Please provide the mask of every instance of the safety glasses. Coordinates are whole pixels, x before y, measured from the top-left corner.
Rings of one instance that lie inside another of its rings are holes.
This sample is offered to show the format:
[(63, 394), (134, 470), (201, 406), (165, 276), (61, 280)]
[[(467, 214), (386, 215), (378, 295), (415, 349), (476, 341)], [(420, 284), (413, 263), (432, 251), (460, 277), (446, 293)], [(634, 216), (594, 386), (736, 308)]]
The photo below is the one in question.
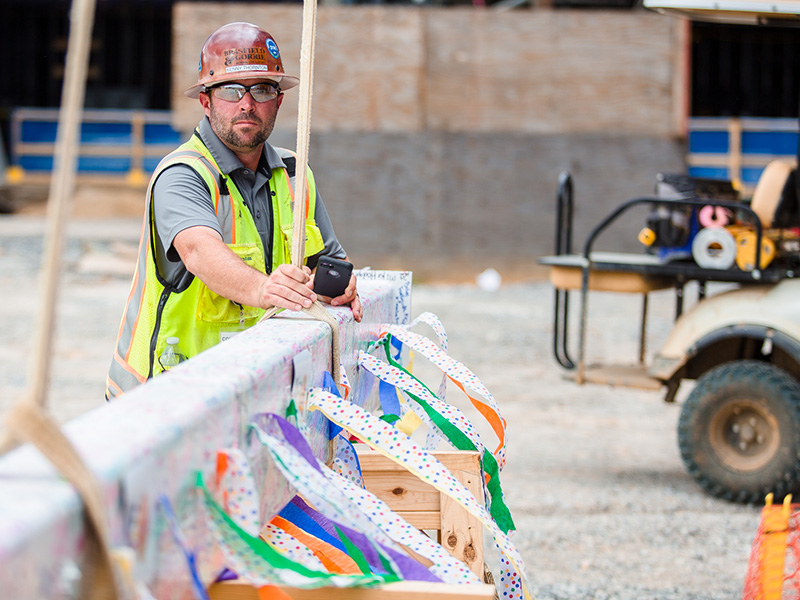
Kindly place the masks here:
[(206, 91), (211, 93), (217, 98), (224, 101), (237, 102), (241, 100), (248, 91), (255, 101), (261, 103), (275, 99), (280, 94), (280, 88), (277, 84), (270, 82), (263, 82), (248, 86), (237, 84), (225, 84), (207, 88)]

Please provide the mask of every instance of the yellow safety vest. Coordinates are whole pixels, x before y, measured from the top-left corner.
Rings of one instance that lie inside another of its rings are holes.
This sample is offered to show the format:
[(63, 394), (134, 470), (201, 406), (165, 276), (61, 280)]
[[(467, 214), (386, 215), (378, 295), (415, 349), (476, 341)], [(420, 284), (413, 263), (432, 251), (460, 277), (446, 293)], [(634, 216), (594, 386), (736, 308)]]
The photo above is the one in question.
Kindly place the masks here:
[[(249, 266), (266, 273), (265, 255), (262, 241), (250, 212), (231, 178), (223, 174), (202, 141), (196, 135), (162, 160), (151, 178), (147, 193), (148, 202), (140, 242), (138, 259), (127, 304), (123, 316), (107, 381), (106, 398), (114, 398), (163, 371), (158, 359), (166, 345), (166, 338), (174, 336), (179, 337), (181, 351), (189, 358), (219, 343), (222, 332), (247, 328), (255, 324), (265, 311), (260, 308), (241, 305), (215, 294), (198, 278), (190, 275), (187, 282), (171, 286), (158, 272), (155, 257), (155, 231), (153, 225), (153, 186), (159, 174), (171, 165), (182, 164), (190, 166), (203, 178), (211, 194), (224, 242)], [(272, 186), (276, 193), (272, 198), (273, 229), (272, 268), (291, 262), (294, 196), (293, 179), (285, 168), (272, 170)], [(305, 258), (323, 251), (324, 242), (314, 219), (316, 190), (312, 171), (307, 169), (306, 226)], [(294, 156), (289, 150), (276, 149), (283, 160)]]

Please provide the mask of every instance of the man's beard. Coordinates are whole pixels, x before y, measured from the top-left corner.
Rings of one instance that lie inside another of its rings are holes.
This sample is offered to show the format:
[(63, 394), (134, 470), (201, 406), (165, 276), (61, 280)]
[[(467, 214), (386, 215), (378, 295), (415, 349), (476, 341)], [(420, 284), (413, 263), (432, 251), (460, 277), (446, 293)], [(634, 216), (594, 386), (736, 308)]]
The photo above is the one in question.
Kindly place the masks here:
[[(260, 118), (253, 113), (243, 114), (234, 119), (230, 122), (223, 120), (214, 110), (212, 105), (211, 110), (210, 121), (212, 128), (221, 140), (230, 148), (234, 150), (245, 151), (253, 150), (261, 146), (270, 136), (274, 128), (275, 118), (268, 118), (266, 122), (262, 122)], [(233, 127), (236, 122), (243, 120), (249, 120), (261, 124), (260, 129), (246, 137), (241, 134), (236, 132)]]

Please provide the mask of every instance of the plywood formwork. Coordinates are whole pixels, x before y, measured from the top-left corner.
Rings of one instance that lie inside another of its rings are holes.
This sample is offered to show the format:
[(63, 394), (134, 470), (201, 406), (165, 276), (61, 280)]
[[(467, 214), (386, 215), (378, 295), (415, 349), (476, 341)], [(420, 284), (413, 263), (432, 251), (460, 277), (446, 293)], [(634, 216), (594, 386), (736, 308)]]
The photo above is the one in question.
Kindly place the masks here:
[[(642, 135), (671, 135), (678, 131), (673, 112), (685, 77), (676, 58), (683, 49), (681, 25), (648, 12), (527, 10), (501, 13), (462, 8), (442, 9), (371, 6), (348, 7), (322, 6), (318, 12), (312, 132), (351, 131), (410, 132), (437, 130), (460, 132), (572, 133), (609, 131)], [(173, 106), (178, 127), (189, 130), (202, 115), (197, 102), (185, 99), (181, 92), (195, 82), (199, 51), (206, 36), (223, 23), (242, 19), (262, 25), (278, 39), (287, 73), (298, 73), (302, 6), (219, 3), (177, 3), (174, 10)], [(296, 97), (291, 91), (281, 110), (278, 128), (295, 129)]]

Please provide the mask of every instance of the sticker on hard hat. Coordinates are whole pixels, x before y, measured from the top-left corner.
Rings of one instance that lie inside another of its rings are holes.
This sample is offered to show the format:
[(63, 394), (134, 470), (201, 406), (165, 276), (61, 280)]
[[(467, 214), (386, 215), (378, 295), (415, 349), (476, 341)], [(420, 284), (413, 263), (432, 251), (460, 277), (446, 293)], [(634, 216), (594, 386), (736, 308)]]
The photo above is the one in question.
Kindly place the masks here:
[(227, 67), (225, 70), (226, 73), (232, 73), (248, 71), (258, 71), (271, 72), (269, 65), (251, 64), (246, 64), (244, 65), (240, 65)]
[(266, 46), (270, 53), (275, 59), (279, 58), (279, 50), (275, 41), (271, 39), (267, 39)]
[(251, 64), (267, 64), (267, 56), (264, 48), (256, 47), (248, 48), (236, 48), (223, 51), (224, 61), (224, 65), (227, 67), (234, 65)]

